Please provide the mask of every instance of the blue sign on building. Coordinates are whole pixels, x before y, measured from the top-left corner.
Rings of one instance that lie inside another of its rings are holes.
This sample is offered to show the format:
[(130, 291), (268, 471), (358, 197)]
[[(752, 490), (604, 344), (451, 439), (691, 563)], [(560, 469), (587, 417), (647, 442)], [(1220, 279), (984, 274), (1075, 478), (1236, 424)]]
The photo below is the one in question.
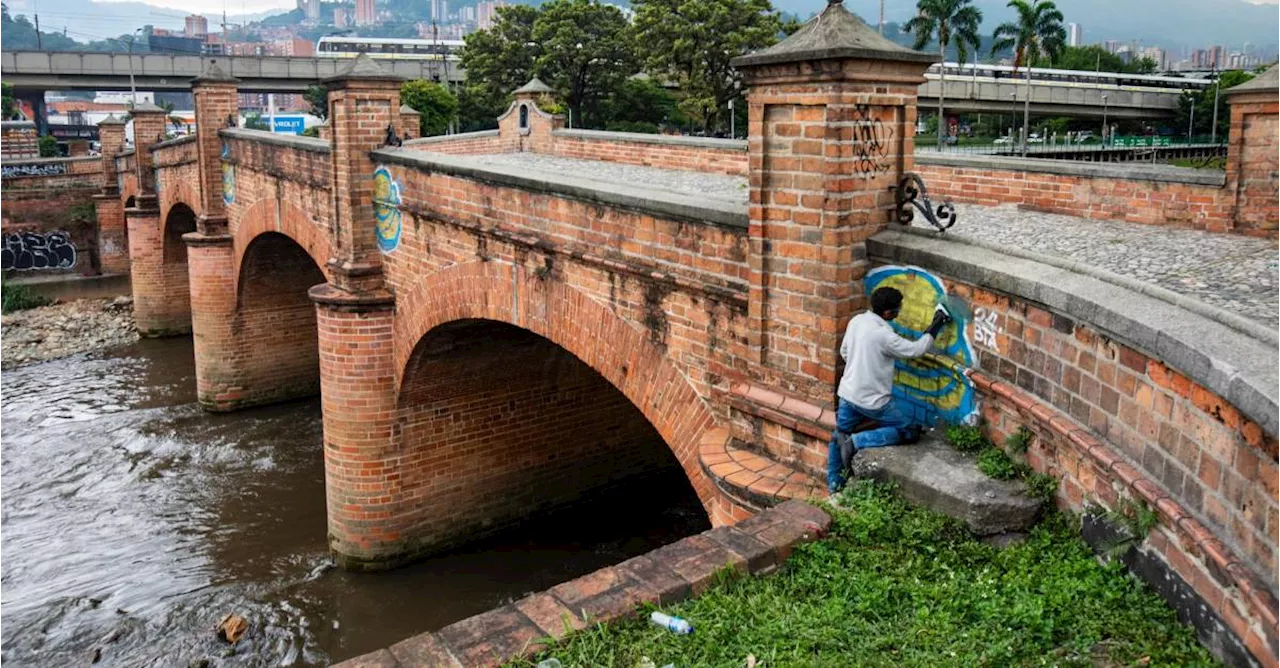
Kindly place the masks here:
[(274, 119), (274, 132), (279, 133), (287, 133), (299, 135), (303, 133), (305, 126), (304, 117), (300, 116), (276, 116)]

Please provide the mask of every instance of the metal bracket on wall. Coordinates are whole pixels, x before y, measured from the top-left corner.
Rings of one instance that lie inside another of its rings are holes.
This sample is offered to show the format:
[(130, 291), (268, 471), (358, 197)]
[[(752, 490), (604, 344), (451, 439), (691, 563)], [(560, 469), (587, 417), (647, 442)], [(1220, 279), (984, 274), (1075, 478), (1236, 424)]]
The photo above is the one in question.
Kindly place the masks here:
[(906, 172), (898, 185), (888, 187), (895, 194), (895, 205), (897, 221), (907, 226), (914, 220), (915, 214), (913, 208), (923, 214), (926, 220), (940, 232), (944, 232), (956, 223), (956, 213), (954, 205), (949, 201), (944, 202), (935, 208), (928, 196), (927, 189), (919, 175), (913, 172)]

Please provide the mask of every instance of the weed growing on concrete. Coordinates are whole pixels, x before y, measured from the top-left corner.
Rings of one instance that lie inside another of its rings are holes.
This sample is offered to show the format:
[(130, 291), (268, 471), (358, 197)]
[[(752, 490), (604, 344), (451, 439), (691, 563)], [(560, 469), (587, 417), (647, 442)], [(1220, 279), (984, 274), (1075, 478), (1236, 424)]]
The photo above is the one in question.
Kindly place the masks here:
[(1010, 480), (1018, 476), (1015, 463), (1004, 451), (994, 447), (988, 447), (979, 453), (977, 464), (978, 468), (989, 477), (1000, 480)]
[(1058, 480), (1052, 476), (1044, 473), (1032, 472), (1024, 477), (1028, 496), (1038, 499), (1045, 503), (1051, 502), (1056, 495), (1058, 484)]
[(772, 575), (721, 582), (696, 599), (663, 608), (664, 612), (686, 618), (696, 629), (684, 637), (651, 625), (644, 617), (596, 626), (569, 636), (521, 665), (530, 666), (553, 655), (565, 666), (637, 666), (647, 657), (656, 666), (744, 666), (749, 654), (765, 666), (967, 666), (1214, 665), (1211, 656), (1159, 598), (1116, 563), (1100, 564), (1068, 516), (1052, 512), (1031, 531), (1026, 543), (1000, 550), (979, 541), (959, 522), (903, 502), (888, 486), (857, 480), (842, 495), (848, 511), (832, 508), (833, 526), (826, 539), (798, 547), (788, 562)]
[(53, 304), (53, 300), (35, 293), (28, 287), (24, 285), (16, 285), (0, 284), (0, 312), (7, 313)]
[(1117, 503), (1115, 509), (1102, 514), (1103, 518), (1118, 529), (1118, 536), (1104, 546), (1108, 556), (1115, 558), (1125, 554), (1129, 549), (1140, 546), (1159, 522), (1159, 515), (1145, 501), (1122, 497)]
[(951, 425), (946, 428), (945, 435), (946, 439), (953, 447), (962, 452), (971, 453), (977, 453), (991, 446), (991, 442), (979, 426)]

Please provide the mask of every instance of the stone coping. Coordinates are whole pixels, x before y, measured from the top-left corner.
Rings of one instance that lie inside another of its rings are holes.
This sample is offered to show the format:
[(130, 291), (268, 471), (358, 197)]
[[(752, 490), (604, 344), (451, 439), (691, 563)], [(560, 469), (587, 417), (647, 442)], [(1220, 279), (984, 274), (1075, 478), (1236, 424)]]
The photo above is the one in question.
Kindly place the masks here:
[(102, 156), (76, 156), (74, 157), (56, 157), (34, 158), (25, 158), (5, 159), (4, 165), (34, 165), (57, 164), (102, 161)]
[(633, 211), (662, 218), (716, 225), (745, 230), (747, 226), (747, 205), (706, 199), (671, 191), (560, 174), (552, 171), (484, 163), (475, 156), (456, 156), (430, 153), (401, 147), (376, 150), (371, 154), (376, 161), (396, 164), (428, 172), (436, 172), (503, 186), (569, 198)]
[(132, 147), (129, 147), (118, 152), (115, 156), (117, 158), (122, 158), (132, 156), (134, 156), (136, 152), (136, 149)]
[(1225, 183), (1225, 172), (1217, 170), (1203, 170), (1165, 165), (1150, 165), (1135, 163), (1105, 163), (1035, 158), (954, 154), (944, 154), (917, 151), (914, 155), (917, 164), (984, 170), (992, 169), (1054, 174), (1087, 178), (1112, 179), (1180, 183), (1218, 187), (1223, 187)]
[(699, 443), (699, 462), (702, 469), (722, 491), (747, 506), (756, 510), (769, 508), (791, 499), (822, 498), (826, 489), (812, 476), (774, 459), (771, 455), (758, 453), (731, 439), (727, 427), (709, 430)]
[(311, 152), (330, 153), (330, 146), (327, 140), (296, 135), (288, 135), (242, 128), (226, 128), (219, 130), (219, 136), (250, 141), (272, 144)]
[(37, 127), (34, 121), (26, 120), (8, 120), (4, 121), (0, 121), (0, 129), (33, 129)]
[(669, 605), (706, 592), (727, 566), (738, 577), (771, 573), (788, 558), (796, 545), (822, 538), (830, 528), (831, 518), (817, 507), (793, 499), (731, 526), (723, 526), (694, 535), (639, 556), (455, 623), (435, 632), (417, 635), (386, 648), (336, 664), (335, 668), (420, 668), (494, 666), (541, 651), (546, 638), (558, 639), (590, 625), (634, 616), (640, 604)]
[(684, 147), (715, 149), (746, 153), (748, 144), (746, 140), (639, 133), (575, 129), (557, 129), (552, 132), (553, 137), (575, 138), (596, 141), (610, 141), (660, 144)]
[(402, 145), (408, 147), (447, 143), (454, 141), (473, 139), (498, 137), (500, 132), (496, 129), (446, 135), (441, 135), (417, 138), (405, 141)]
[(195, 142), (199, 137), (195, 134), (188, 134), (151, 145), (150, 150), (154, 152), (159, 149), (191, 143)]
[(917, 265), (963, 281), (1045, 305), (1054, 310), (1088, 324), (1165, 362), (1232, 404), (1269, 434), (1277, 434), (1280, 423), (1278, 392), (1277, 349), (1271, 341), (1255, 338), (1181, 306), (1091, 275), (948, 238), (905, 233), (899, 230), (886, 230), (868, 240), (868, 255), (874, 259), (897, 264)]

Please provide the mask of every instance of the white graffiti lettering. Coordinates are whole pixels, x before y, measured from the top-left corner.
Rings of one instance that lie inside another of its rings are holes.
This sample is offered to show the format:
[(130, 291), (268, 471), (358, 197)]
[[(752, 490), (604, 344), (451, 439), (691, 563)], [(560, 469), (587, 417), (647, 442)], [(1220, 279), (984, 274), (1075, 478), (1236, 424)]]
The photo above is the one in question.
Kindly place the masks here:
[(974, 315), (974, 336), (976, 343), (999, 351), (998, 346), (998, 335), (1000, 331), (997, 312), (986, 308), (976, 308)]
[(29, 164), (7, 165), (0, 166), (0, 178), (26, 177), (29, 176), (51, 176), (64, 174), (68, 171), (66, 163), (53, 163), (51, 164)]
[(72, 268), (76, 263), (76, 251), (66, 232), (52, 232), (41, 234), (29, 232), (4, 233), (0, 242), (0, 267), (4, 270), (15, 270), (22, 271)]

